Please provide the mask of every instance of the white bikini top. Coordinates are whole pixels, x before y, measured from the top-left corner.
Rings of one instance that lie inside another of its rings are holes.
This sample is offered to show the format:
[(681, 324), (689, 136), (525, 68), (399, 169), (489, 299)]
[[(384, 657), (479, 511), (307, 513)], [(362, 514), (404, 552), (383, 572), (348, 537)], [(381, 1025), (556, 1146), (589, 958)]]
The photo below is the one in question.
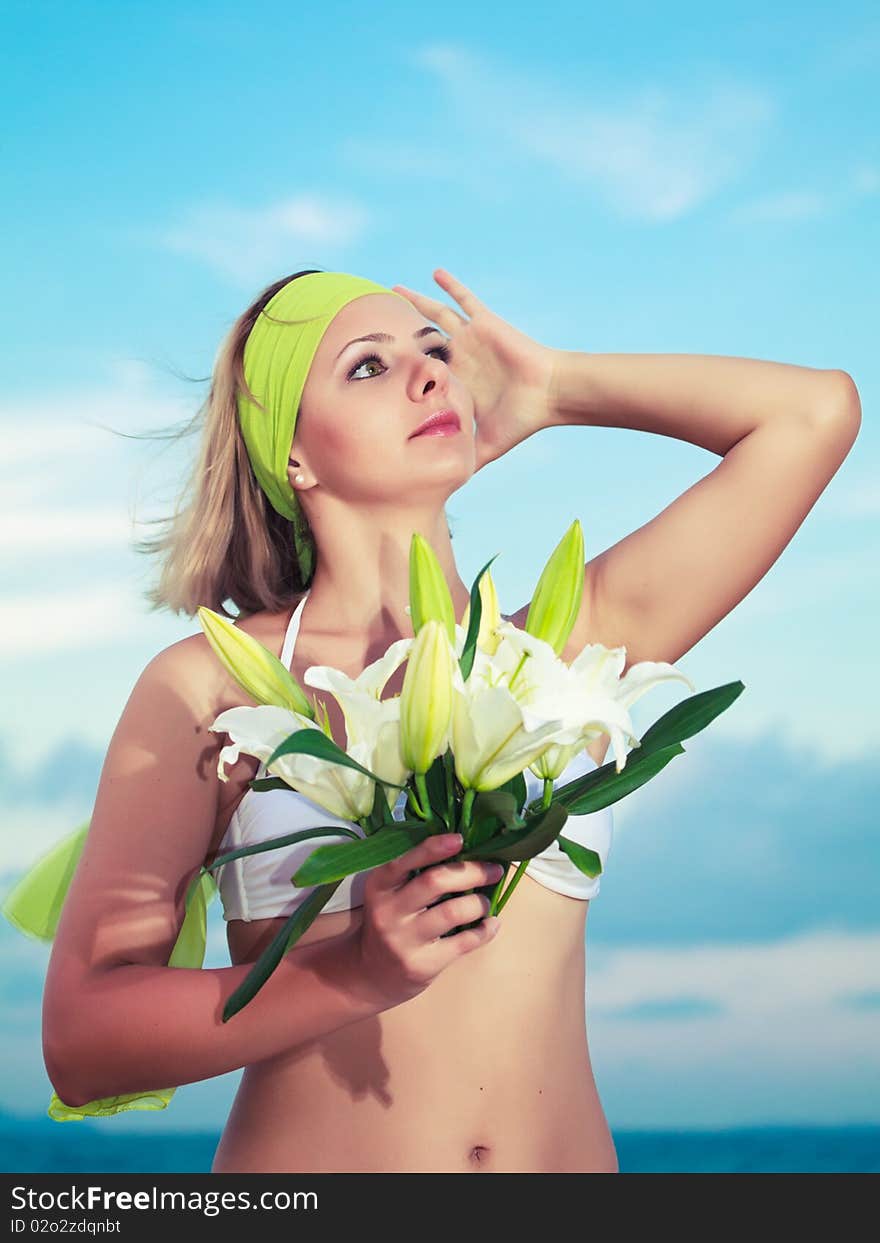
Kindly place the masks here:
[[(299, 888), (291, 884), (291, 877), (317, 846), (351, 840), (347, 835), (328, 835), (234, 859), (214, 872), (226, 921), (288, 916), (313, 893), (315, 886)], [(259, 791), (248, 788), (234, 811), (217, 853), (222, 853), (298, 830), (336, 824), (365, 836), (359, 823), (334, 816), (303, 794), (292, 789)], [(599, 894), (601, 877), (589, 878), (577, 868), (554, 840), (547, 849), (529, 861), (525, 873), (547, 888), (575, 899), (588, 900)], [(604, 870), (612, 842), (613, 820), (610, 807), (590, 814), (569, 815), (562, 829), (563, 836), (597, 852)], [(344, 878), (321, 911), (330, 913), (362, 906), (366, 872), (360, 872)], [(292, 613), (279, 660), (289, 671), (308, 590)], [(563, 785), (598, 766), (586, 751), (579, 751), (553, 785)], [(527, 769), (524, 774), (529, 801), (541, 797), (544, 783)], [(401, 791), (392, 813), (395, 819), (404, 820), (407, 791)], [(264, 777), (265, 767), (261, 761), (256, 778)]]

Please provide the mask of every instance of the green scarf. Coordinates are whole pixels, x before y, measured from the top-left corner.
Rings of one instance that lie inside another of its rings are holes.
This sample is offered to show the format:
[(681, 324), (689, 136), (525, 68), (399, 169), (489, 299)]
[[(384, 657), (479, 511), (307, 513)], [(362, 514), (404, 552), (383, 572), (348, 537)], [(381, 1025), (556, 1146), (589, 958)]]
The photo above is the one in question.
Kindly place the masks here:
[(334, 272), (316, 272), (292, 279), (268, 301), (251, 330), (244, 349), (244, 375), (250, 394), (238, 394), (239, 421), (256, 479), (275, 510), (290, 520), (304, 587), (310, 582), (314, 570), (315, 544), (295, 490), (289, 485), (288, 466), (302, 393), (315, 354), (327, 328), (341, 308), (360, 296), (381, 293), (408, 300), (396, 292), (367, 278)]

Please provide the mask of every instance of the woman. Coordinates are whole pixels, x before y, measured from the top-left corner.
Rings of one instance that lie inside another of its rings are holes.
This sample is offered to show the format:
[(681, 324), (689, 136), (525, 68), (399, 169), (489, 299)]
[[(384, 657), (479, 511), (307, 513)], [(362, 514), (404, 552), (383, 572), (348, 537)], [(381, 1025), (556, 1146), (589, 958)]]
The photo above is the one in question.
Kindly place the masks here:
[[(317, 824), (329, 819), (292, 790), (254, 795), (247, 784), (260, 772), (254, 758), (227, 749), (224, 781), (214, 720), (244, 697), (198, 633), (158, 653), (140, 677), (109, 746), (87, 842), (52, 950), (44, 1005), (45, 1062), (59, 1095), (70, 1104), (162, 1083), (182, 1084), (245, 1068), (212, 1168), (214, 1172), (616, 1172), (616, 1151), (591, 1072), (584, 1013), (585, 927), (589, 890), (551, 860), (532, 860), (494, 935), (484, 919), (487, 900), (469, 890), (495, 879), (485, 863), (448, 863), (457, 843), (437, 836), (349, 883), (337, 907), (319, 914), (250, 1004), (224, 1025), (222, 1007), (302, 895), (288, 884), (294, 868), (267, 851), (220, 879), (233, 966), (211, 971), (167, 970), (188, 884), (199, 867), (245, 835), (273, 837), (307, 812)], [(479, 469), (544, 427), (580, 423), (659, 431), (706, 446), (725, 460), (654, 520), (585, 565), (583, 607), (562, 658), (570, 660), (589, 642), (626, 646), (629, 661), (676, 661), (744, 597), (777, 558), (846, 455), (859, 427), (858, 396), (845, 373), (729, 358), (585, 355), (544, 348), (501, 320), (440, 268), (434, 276), (462, 309), (343, 274), (302, 272), (270, 286), (237, 322), (217, 360), (192, 501), (176, 521), (155, 601), (192, 615), (200, 604), (238, 606), (241, 626), (286, 662), (302, 687), (309, 665), (330, 665), (353, 677), (412, 630), (407, 615), (410, 540), (417, 529), (431, 542), (446, 576), (459, 621), (468, 602), (445, 522), (444, 502)], [(429, 415), (457, 415), (459, 429), (452, 435), (415, 435)], [(319, 696), (337, 744), (345, 746), (345, 722), (333, 696)], [(603, 734), (583, 758), (590, 767), (602, 764), (609, 741)], [(382, 698), (400, 693), (403, 667), (386, 684)], [(477, 925), (449, 937), (451, 927), (477, 920)], [(510, 620), (524, 626), (528, 601)]]

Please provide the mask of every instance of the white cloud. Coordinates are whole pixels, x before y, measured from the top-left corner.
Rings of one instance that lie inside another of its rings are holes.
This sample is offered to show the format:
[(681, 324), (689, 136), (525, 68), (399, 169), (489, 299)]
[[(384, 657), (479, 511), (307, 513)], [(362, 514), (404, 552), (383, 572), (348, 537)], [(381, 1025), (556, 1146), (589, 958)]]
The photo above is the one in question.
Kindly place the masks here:
[[(191, 419), (203, 397), (188, 401), (157, 391), (156, 374), (138, 358), (113, 357), (103, 360), (107, 382), (54, 393), (38, 389), (28, 396), (0, 401), (0, 567), (14, 566), (40, 554), (72, 554), (66, 565), (71, 569), (78, 554), (85, 560), (92, 553), (115, 547), (121, 550), (153, 530), (146, 521), (152, 513), (134, 511), (139, 469), (147, 465), (147, 455), (175, 453), (174, 441), (129, 439), (128, 434), (171, 428)], [(169, 470), (166, 457), (162, 465), (163, 484), (176, 476), (176, 469)], [(183, 452), (194, 453), (194, 438), (183, 437)]]
[(102, 360), (107, 375), (106, 382), (55, 391), (37, 385), (26, 397), (0, 398), (0, 477), (0, 489), (19, 467), (34, 467), (35, 499), (44, 500), (45, 492), (41, 485), (45, 467), (75, 472), (84, 458), (88, 462), (104, 461), (123, 446), (134, 443), (114, 435), (108, 428), (125, 433), (138, 432), (150, 427), (164, 427), (193, 415), (197, 404), (156, 390), (157, 373), (137, 358), (112, 357)]
[(790, 1016), (796, 1008), (826, 1008), (863, 991), (880, 988), (880, 933), (855, 934), (818, 929), (789, 940), (753, 945), (704, 945), (610, 950), (603, 948), (601, 961), (592, 967), (592, 1004), (595, 1014), (602, 1013), (604, 1020), (615, 1021), (615, 1013), (632, 1005), (685, 998), (719, 1006), (725, 1017)]
[(775, 104), (764, 90), (720, 76), (693, 78), (685, 85), (667, 88), (627, 81), (613, 90), (605, 83), (589, 82), (581, 97), (534, 72), (510, 71), (458, 45), (438, 43), (419, 47), (411, 56), (416, 68), (430, 72), (445, 94), (445, 104), (463, 132), (481, 134), (483, 147), (497, 146), (499, 132), (516, 159), (515, 167), (521, 171), (523, 155), (552, 166), (561, 177), (589, 184), (625, 215), (661, 222), (683, 216), (739, 177), (749, 165), (775, 113)]
[(819, 218), (855, 205), (864, 197), (876, 194), (880, 186), (880, 171), (874, 166), (864, 164), (859, 166), (847, 177), (838, 179), (826, 189), (784, 189), (756, 197), (733, 207), (730, 218), (746, 223), (761, 222), (786, 222)]
[(843, 76), (849, 81), (853, 75), (862, 72), (870, 73), (873, 80), (880, 55), (880, 25), (865, 24), (860, 28), (854, 28), (847, 23), (837, 30), (829, 30), (828, 35), (814, 45), (820, 61), (820, 71), (827, 82)]
[[(587, 1001), (591, 1054), (609, 1114), (622, 1126), (706, 1125), (730, 1126), (777, 1121), (826, 1122), (880, 1120), (880, 1095), (867, 1086), (879, 1081), (880, 1009), (856, 1006), (859, 995), (880, 990), (880, 933), (849, 934), (832, 930), (815, 930), (786, 940), (757, 944), (657, 947), (641, 946), (617, 950), (589, 948)], [(645, 1003), (671, 1007), (667, 1016), (638, 1015)], [(675, 1015), (675, 1003), (693, 1003), (696, 1013)]]
[(0, 563), (33, 556), (39, 553), (50, 554), (73, 550), (83, 552), (108, 547), (127, 548), (134, 537), (144, 535), (148, 529), (145, 524), (133, 524), (130, 518), (120, 510), (110, 507), (72, 507), (65, 508), (0, 510)]
[(200, 260), (234, 281), (252, 285), (255, 272), (277, 272), (292, 267), (325, 267), (325, 262), (304, 260), (291, 263), (290, 254), (301, 255), (307, 246), (324, 255), (328, 249), (350, 247), (362, 239), (368, 224), (368, 214), (362, 205), (352, 200), (340, 200), (314, 193), (305, 193), (251, 209), (220, 202), (195, 203), (184, 209), (179, 221), (160, 232), (134, 231), (134, 239)]
[(45, 657), (54, 652), (100, 648), (106, 641), (125, 637), (143, 628), (143, 605), (127, 583), (111, 584), (94, 583), (77, 590), (65, 589), (5, 596), (0, 603), (0, 633), (3, 637), (0, 658), (4, 664), (30, 654)]
[(880, 192), (880, 167), (864, 164), (855, 170), (852, 181), (853, 187), (856, 192), (862, 194), (875, 194)]
[(826, 214), (831, 205), (826, 196), (814, 190), (781, 190), (751, 200), (736, 207), (731, 214), (734, 218), (745, 221), (779, 221), (783, 222), (816, 218)]
[(880, 517), (880, 484), (875, 477), (866, 476), (860, 480), (851, 477), (847, 479), (844, 487), (828, 490), (827, 499), (823, 498), (826, 516), (833, 516), (856, 519)]
[[(562, 179), (585, 183), (626, 216), (659, 222), (680, 218), (736, 182), (749, 169), (777, 116), (777, 103), (766, 90), (717, 71), (693, 73), (686, 83), (626, 82), (622, 87), (584, 66), (582, 94), (536, 72), (511, 69), (463, 46), (440, 42), (417, 47), (409, 56), (416, 68), (431, 75), (443, 93), (450, 126), (457, 120), (456, 134), (474, 143), (475, 158), (495, 179), (511, 166), (522, 171), (524, 157), (552, 167)], [(733, 208), (730, 217), (746, 222), (785, 222), (822, 217), (878, 190), (880, 175), (874, 165), (862, 162), (849, 177), (821, 188), (785, 188), (753, 198)], [(382, 147), (386, 170), (411, 170), (423, 151), (416, 143), (393, 139)], [(460, 141), (437, 167), (460, 178), (467, 175)]]
[(877, 552), (875, 546), (853, 547), (842, 545), (837, 552), (812, 557), (798, 564), (785, 561), (773, 567), (739, 607), (742, 611), (738, 620), (754, 620), (785, 614), (801, 616), (816, 608), (817, 603), (847, 592), (876, 591)]
[(356, 165), (369, 172), (373, 176), (380, 172), (402, 177), (410, 181), (416, 169), (420, 185), (429, 182), (443, 182), (454, 183), (460, 190), (462, 177), (467, 175), (466, 159), (444, 153), (443, 159), (426, 159), (425, 142), (417, 139), (397, 138), (387, 132), (380, 147), (373, 143), (365, 143), (363, 137), (343, 137), (338, 144), (339, 157), (348, 165)]
[[(7, 409), (0, 412), (0, 469), (9, 470), (38, 465), (48, 459), (66, 459), (70, 470), (76, 469), (76, 459), (107, 455), (112, 448), (110, 435), (106, 431), (89, 425), (78, 416), (89, 399), (87, 395), (59, 394), (52, 403), (45, 397), (34, 396), (18, 403), (14, 412)], [(110, 404), (109, 394), (104, 393), (104, 405)], [(115, 404), (112, 413), (118, 414), (120, 409)], [(79, 411), (70, 407), (78, 405)]]
[(4, 824), (6, 828), (0, 852), (0, 892), (5, 895), (37, 861), (82, 824), (91, 814), (92, 806), (82, 799), (67, 799), (52, 804), (18, 802), (4, 809)]

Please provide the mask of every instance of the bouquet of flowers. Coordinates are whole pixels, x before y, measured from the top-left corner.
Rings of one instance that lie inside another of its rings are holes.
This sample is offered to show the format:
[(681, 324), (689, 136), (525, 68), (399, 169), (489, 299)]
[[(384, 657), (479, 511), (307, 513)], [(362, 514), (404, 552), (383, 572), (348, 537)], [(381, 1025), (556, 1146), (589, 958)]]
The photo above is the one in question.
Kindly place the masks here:
[[(244, 751), (261, 758), (272, 775), (249, 782), (254, 791), (293, 787), (337, 817), (359, 824), (362, 834), (337, 824), (294, 832), (222, 854), (200, 873), (211, 872), (239, 857), (323, 835), (350, 840), (318, 846), (291, 878), (292, 885), (316, 887), (308, 899), (293, 912), (223, 1009), (224, 1023), (251, 1000), (347, 876), (387, 863), (435, 832), (460, 832), (464, 843), (457, 857), (519, 864), (513, 876), (492, 885), (490, 915), (502, 911), (531, 859), (555, 841), (577, 868), (591, 877), (602, 871), (598, 855), (563, 835), (567, 815), (592, 813), (618, 801), (651, 779), (685, 749), (680, 743), (703, 729), (745, 689), (740, 680), (694, 695), (665, 714), (637, 739), (628, 708), (655, 684), (671, 679), (694, 684), (667, 662), (637, 662), (621, 677), (627, 650), (588, 643), (570, 665), (559, 659), (578, 616), (583, 594), (584, 545), (580, 522), (574, 521), (542, 571), (523, 630), (502, 618), (487, 562), (476, 577), (461, 625), (456, 623), (451, 596), (439, 563), (426, 539), (414, 533), (410, 548), (410, 613), (415, 637), (396, 641), (355, 680), (329, 666), (311, 666), (303, 677), (309, 686), (331, 692), (345, 713), (346, 749), (333, 742), (324, 706), (310, 700), (282, 663), (259, 642), (207, 607), (197, 611), (202, 628), (223, 665), (257, 705), (236, 707), (219, 714), (210, 728), (233, 739), (219, 754), (218, 775)], [(576, 753), (604, 732), (609, 735), (615, 759), (559, 788), (552, 785)], [(406, 658), (408, 662), (401, 695), (382, 701), (383, 686)], [(524, 772), (527, 768), (544, 782), (543, 796), (528, 803)], [(407, 791), (405, 818), (396, 820), (392, 812), (401, 790)]]

